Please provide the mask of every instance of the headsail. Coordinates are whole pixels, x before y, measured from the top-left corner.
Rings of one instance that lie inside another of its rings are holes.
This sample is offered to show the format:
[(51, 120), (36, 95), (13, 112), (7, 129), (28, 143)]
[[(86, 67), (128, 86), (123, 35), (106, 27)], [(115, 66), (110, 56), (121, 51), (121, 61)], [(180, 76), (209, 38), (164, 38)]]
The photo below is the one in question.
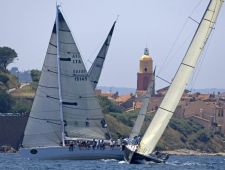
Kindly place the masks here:
[(61, 12), (59, 10), (59, 42), (60, 64), (61, 82), (62, 94), (63, 116), (65, 123), (65, 132), (67, 137), (80, 138), (87, 138), (91, 139), (95, 138), (100, 139), (105, 139), (107, 132), (106, 124), (101, 109), (90, 81), (84, 64), (78, 49), (75, 42), (73, 38), (70, 30)]
[(143, 125), (149, 104), (151, 98), (151, 94), (153, 93), (154, 88), (154, 84), (155, 70), (152, 77), (152, 80), (150, 80), (147, 90), (146, 94), (143, 96), (141, 109), (140, 110), (138, 114), (138, 116), (136, 120), (133, 128), (130, 135), (130, 138), (134, 138), (135, 136), (139, 136), (140, 134), (141, 129)]
[(217, 19), (218, 14), (222, 6), (223, 0), (210, 0), (209, 4), (192, 41), (180, 66), (174, 78), (170, 87), (156, 113), (141, 142), (137, 152), (143, 155), (147, 155), (151, 153), (154, 149), (164, 131), (178, 104), (180, 99), (191, 76), (199, 58), (201, 53), (212, 30)]
[(39, 83), (34, 100), (29, 118), (27, 124), (24, 134), (24, 137), (22, 145), (25, 147), (42, 146), (55, 146), (60, 144), (61, 140), (61, 125), (59, 109), (59, 103), (58, 98), (59, 100), (58, 90), (57, 67), (57, 52), (56, 47), (57, 49), (56, 42), (56, 23), (54, 26), (51, 36), (44, 62), (42, 69), (42, 72)]
[(108, 50), (110, 44), (114, 29), (116, 22), (117, 21), (115, 21), (105, 41), (100, 50), (91, 67), (88, 72), (89, 77), (93, 87), (95, 88), (93, 89), (95, 89), (98, 83), (101, 73), (103, 66)]

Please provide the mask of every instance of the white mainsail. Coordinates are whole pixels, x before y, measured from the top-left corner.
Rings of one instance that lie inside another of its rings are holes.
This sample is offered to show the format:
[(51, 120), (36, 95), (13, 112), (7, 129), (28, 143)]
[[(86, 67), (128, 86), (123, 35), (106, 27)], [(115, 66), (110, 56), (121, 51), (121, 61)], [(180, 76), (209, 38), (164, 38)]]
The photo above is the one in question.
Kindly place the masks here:
[(151, 97), (152, 92), (153, 94), (154, 86), (154, 81), (155, 71), (152, 77), (152, 79), (149, 83), (148, 88), (146, 93), (143, 97), (142, 101), (142, 105), (140, 110), (138, 114), (138, 116), (136, 120), (133, 128), (130, 135), (130, 138), (134, 138), (135, 136), (139, 136), (140, 134), (141, 129), (143, 125), (148, 108)]
[(117, 21), (115, 21), (107, 37), (100, 50), (91, 67), (88, 72), (89, 78), (92, 84), (92, 85), (94, 88), (95, 89), (98, 83), (101, 73), (103, 66), (108, 50), (110, 44), (114, 29), (116, 22)]
[(212, 30), (217, 19), (218, 14), (222, 6), (223, 0), (210, 0), (209, 4), (192, 41), (180, 66), (173, 80), (171, 85), (153, 119), (145, 134), (144, 135), (137, 152), (143, 155), (148, 155), (153, 152), (155, 147), (163, 133), (176, 108), (183, 93), (188, 82), (192, 75), (193, 71), (196, 66), (197, 62), (209, 36)]
[(54, 26), (48, 47), (44, 62), (42, 69), (42, 72), (39, 83), (34, 100), (29, 118), (25, 129), (23, 143), (22, 142), (23, 147), (44, 146), (55, 146), (60, 144), (61, 140), (61, 122), (59, 110), (59, 101), (58, 88), (57, 67), (57, 63), (56, 30), (56, 26), (54, 23)]
[(101, 108), (96, 97), (95, 92), (89, 79), (88, 74), (85, 67), (78, 49), (73, 38), (69, 28), (60, 10), (58, 14), (59, 18), (59, 45), (60, 61), (61, 85), (62, 93), (63, 117), (65, 124), (65, 135), (68, 137), (94, 139), (92, 138), (102, 139), (106, 139), (107, 130), (105, 121), (102, 113)]

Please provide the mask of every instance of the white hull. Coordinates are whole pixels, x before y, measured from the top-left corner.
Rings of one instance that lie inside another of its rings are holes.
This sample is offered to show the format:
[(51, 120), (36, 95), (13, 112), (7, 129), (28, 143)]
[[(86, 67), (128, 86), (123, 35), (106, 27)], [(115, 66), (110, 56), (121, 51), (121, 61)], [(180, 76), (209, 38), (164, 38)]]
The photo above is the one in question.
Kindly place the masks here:
[[(69, 151), (69, 147), (59, 147), (55, 146), (57, 147), (49, 147), (29, 148), (21, 148), (18, 153), (24, 157), (31, 159), (48, 160), (90, 160), (109, 159), (113, 159), (122, 160), (123, 158), (123, 152), (121, 148), (117, 147), (116, 147), (112, 149), (111, 148), (107, 148), (103, 150), (90, 148), (90, 149), (83, 148), (79, 149), (80, 148), (76, 147), (71, 151), (70, 149)], [(31, 153), (32, 151), (33, 149), (33, 154)]]

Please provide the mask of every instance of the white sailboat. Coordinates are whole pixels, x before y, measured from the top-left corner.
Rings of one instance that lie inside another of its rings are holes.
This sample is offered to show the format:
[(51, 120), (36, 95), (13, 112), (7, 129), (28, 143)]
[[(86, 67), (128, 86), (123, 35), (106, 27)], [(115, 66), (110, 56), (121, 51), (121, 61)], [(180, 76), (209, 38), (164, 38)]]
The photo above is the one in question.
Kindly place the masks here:
[(46, 54), (38, 87), (24, 134), (22, 145), (19, 151), (20, 154), (31, 159), (69, 159), (80, 160), (103, 159), (123, 159), (121, 147), (116, 147), (112, 149), (109, 147), (104, 147), (104, 143), (101, 142), (102, 147), (94, 147), (94, 143), (99, 141), (108, 140), (110, 136), (107, 129), (107, 125), (105, 121), (92, 84), (91, 83), (78, 49), (67, 24), (58, 6), (57, 5), (56, 19)]
[(206, 43), (215, 24), (222, 5), (224, 1), (222, 0), (210, 0), (210, 1), (193, 38), (189, 47), (177, 72), (164, 98), (155, 115), (143, 137), (140, 143), (137, 147), (129, 146), (125, 147), (125, 151), (124, 158), (130, 163), (144, 163), (150, 161), (158, 163), (165, 162), (168, 158), (168, 156), (164, 156), (153, 154), (153, 152), (157, 144), (169, 122), (176, 108), (185, 89), (187, 84), (193, 73), (193, 71), (196, 66), (197, 62), (199, 59), (200, 55), (203, 50)]

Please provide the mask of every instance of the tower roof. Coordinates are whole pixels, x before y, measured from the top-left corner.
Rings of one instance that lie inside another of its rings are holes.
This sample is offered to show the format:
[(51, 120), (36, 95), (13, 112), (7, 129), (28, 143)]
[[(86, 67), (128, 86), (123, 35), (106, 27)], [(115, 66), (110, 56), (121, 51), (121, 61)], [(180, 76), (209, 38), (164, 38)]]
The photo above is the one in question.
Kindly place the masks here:
[(149, 49), (147, 48), (144, 49), (144, 54), (141, 58), (140, 60), (144, 60), (147, 61), (148, 60), (152, 60), (152, 58), (149, 54)]

